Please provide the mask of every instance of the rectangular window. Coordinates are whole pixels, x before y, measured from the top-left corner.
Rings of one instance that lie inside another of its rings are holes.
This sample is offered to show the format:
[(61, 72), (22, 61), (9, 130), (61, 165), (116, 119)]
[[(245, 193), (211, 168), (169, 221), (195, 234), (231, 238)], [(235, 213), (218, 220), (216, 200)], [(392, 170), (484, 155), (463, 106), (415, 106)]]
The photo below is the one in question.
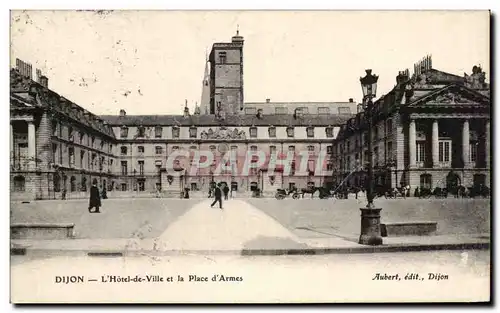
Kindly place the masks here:
[(250, 127), (250, 137), (252, 138), (256, 138), (257, 136), (257, 127)]
[(387, 135), (388, 135), (392, 134), (393, 128), (393, 124), (391, 119), (389, 119), (388, 121), (387, 119), (386, 126), (386, 131)]
[[(144, 151), (144, 146), (138, 146), (137, 149), (138, 147), (137, 151), (138, 149), (138, 154), (143, 154), (145, 150)], [(125, 153), (126, 155), (126, 152)]]
[(121, 171), (122, 175), (126, 175), (128, 174), (127, 161), (121, 161)]
[(163, 150), (161, 146), (156, 146), (155, 149), (155, 154), (156, 154), (158, 155), (163, 153)]
[(287, 130), (287, 137), (289, 138), (293, 138), (294, 136), (294, 128), (292, 127), (288, 127)]
[(226, 52), (219, 52), (219, 63), (221, 64), (225, 64), (226, 62), (226, 56), (227, 58)]
[(328, 127), (325, 129), (326, 137), (329, 138), (333, 138), (333, 129), (332, 127)]
[(315, 147), (312, 145), (310, 145), (307, 147), (309, 153), (310, 152), (314, 152), (315, 151)]
[(190, 138), (197, 138), (197, 127), (190, 127), (189, 130), (189, 134)]
[(156, 126), (155, 129), (155, 138), (161, 138), (162, 136), (162, 127), (160, 126)]
[(378, 165), (379, 161), (379, 149), (380, 148), (376, 147), (374, 149), (374, 164), (377, 165)]
[(127, 155), (127, 148), (126, 146), (122, 146), (120, 149), (121, 151), (121, 155)]
[(127, 191), (127, 184), (126, 183), (122, 183), (121, 186), (121, 191)]
[(139, 180), (138, 183), (138, 187), (139, 191), (145, 191), (145, 181), (143, 180)]
[(393, 159), (393, 147), (392, 142), (387, 142), (387, 158), (391, 160)]
[(439, 162), (450, 162), (451, 156), (451, 141), (449, 140), (441, 140), (443, 141), (439, 141)]
[(306, 132), (307, 130), (307, 137), (309, 138), (313, 138), (314, 136), (314, 127), (307, 127)]
[(172, 127), (172, 138), (179, 138), (180, 134), (180, 128), (178, 127)]
[(140, 175), (142, 175), (140, 176), (144, 175), (144, 162), (145, 161), (141, 160), (139, 162), (138, 160), (139, 174)]
[[(420, 141), (416, 143), (416, 162), (421, 163), (425, 162), (425, 142), (421, 141)], [(391, 150), (392, 148), (392, 142), (391, 144)]]
[(276, 127), (269, 127), (268, 131), (270, 139), (271, 138), (275, 138), (276, 136)]
[(329, 162), (327, 164), (327, 171), (332, 171), (333, 169), (333, 163)]
[(75, 160), (74, 149), (75, 148), (72, 147), (68, 148), (69, 158), (69, 164), (70, 166), (74, 166), (75, 164)]
[(326, 151), (327, 149), (327, 154), (332, 154), (333, 150), (333, 146), (331, 145), (330, 145), (325, 148), (327, 148)]

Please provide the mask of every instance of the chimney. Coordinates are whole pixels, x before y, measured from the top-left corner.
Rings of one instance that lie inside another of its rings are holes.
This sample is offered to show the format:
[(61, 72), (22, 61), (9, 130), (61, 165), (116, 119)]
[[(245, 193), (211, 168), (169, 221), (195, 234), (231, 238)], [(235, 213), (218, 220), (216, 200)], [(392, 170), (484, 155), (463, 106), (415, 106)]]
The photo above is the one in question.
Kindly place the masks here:
[(353, 103), (353, 98), (349, 98), (349, 103)]
[(123, 116), (122, 117), (126, 116), (126, 111), (124, 109), (120, 109), (119, 114), (119, 116)]
[(270, 103), (271, 99), (269, 98), (267, 98), (266, 101), (266, 103)]

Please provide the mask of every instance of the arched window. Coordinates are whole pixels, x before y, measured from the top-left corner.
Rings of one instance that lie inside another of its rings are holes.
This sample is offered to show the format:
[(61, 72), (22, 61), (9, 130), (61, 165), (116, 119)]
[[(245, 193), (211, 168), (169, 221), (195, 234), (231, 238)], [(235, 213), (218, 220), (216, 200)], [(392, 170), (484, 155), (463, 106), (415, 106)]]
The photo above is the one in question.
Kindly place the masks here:
[(18, 175), (20, 176), (15, 176), (13, 179), (14, 186), (13, 187), (13, 191), (16, 192), (24, 192), (25, 190), (25, 180), (24, 176)]
[(424, 174), (420, 175), (420, 188), (423, 189), (431, 189), (432, 187), (432, 175), (430, 174)]
[(53, 178), (54, 192), (60, 192), (61, 190), (61, 179), (59, 173), (54, 173)]
[(76, 178), (73, 176), (71, 176), (70, 181), (70, 190), (71, 192), (75, 192), (76, 190)]

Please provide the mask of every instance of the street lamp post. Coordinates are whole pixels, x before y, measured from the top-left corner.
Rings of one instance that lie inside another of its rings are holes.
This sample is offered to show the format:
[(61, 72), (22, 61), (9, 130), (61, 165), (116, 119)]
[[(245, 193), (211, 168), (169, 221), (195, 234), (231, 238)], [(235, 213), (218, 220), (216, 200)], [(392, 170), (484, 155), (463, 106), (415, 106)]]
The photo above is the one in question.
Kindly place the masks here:
[(373, 183), (373, 158), (372, 139), (373, 117), (373, 99), (376, 95), (376, 91), (378, 76), (372, 74), (372, 70), (367, 68), (365, 77), (360, 78), (360, 82), (363, 90), (363, 103), (368, 129), (368, 138), (367, 142), (368, 154), (368, 165), (367, 200), (368, 202), (365, 208), (360, 208), (361, 212), (361, 232), (359, 240), (359, 244), (370, 245), (381, 245), (382, 241), (380, 225), (380, 214), (381, 208), (375, 208), (373, 202), (374, 198)]

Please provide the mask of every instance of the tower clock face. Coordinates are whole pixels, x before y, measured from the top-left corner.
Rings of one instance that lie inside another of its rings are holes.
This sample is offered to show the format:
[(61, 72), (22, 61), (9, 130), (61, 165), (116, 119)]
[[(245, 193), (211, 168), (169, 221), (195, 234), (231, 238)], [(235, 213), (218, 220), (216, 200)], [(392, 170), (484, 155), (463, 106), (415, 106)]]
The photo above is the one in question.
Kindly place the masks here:
[(225, 143), (221, 143), (220, 145), (219, 143), (218, 150), (221, 153), (226, 153), (229, 149), (228, 145)]

